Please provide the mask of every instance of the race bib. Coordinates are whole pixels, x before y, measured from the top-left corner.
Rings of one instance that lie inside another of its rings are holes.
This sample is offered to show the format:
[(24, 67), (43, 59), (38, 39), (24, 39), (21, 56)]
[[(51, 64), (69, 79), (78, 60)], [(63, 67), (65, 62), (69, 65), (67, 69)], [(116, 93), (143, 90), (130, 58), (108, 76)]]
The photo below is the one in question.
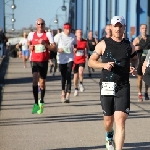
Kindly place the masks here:
[(115, 93), (116, 83), (112, 82), (102, 82), (101, 89), (101, 95), (113, 95), (114, 97)]
[(143, 50), (142, 56), (146, 56), (148, 53), (149, 49), (144, 49), (146, 50)]
[(35, 53), (42, 53), (46, 51), (46, 49), (44, 45), (38, 44), (40, 45), (35, 45)]
[(65, 54), (66, 53), (71, 53), (71, 48), (63, 48)]
[(83, 56), (84, 55), (84, 51), (82, 50), (77, 50), (76, 55), (77, 56)]

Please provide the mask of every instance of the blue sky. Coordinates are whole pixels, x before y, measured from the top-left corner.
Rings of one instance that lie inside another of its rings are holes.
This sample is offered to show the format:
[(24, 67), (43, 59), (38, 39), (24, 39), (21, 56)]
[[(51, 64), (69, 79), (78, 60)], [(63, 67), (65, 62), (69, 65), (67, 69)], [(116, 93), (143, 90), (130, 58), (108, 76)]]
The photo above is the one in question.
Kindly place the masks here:
[[(23, 27), (28, 27), (31, 25), (35, 26), (35, 22), (37, 18), (43, 18), (45, 21), (48, 28), (50, 24), (52, 28), (57, 28), (58, 26), (53, 22), (55, 19), (56, 13), (60, 15), (58, 15), (59, 22), (59, 27), (63, 27), (62, 26), (66, 19), (66, 13), (62, 11), (60, 7), (63, 5), (63, 0), (14, 0), (15, 2), (16, 8), (14, 11), (14, 17), (16, 20), (14, 26), (16, 30), (20, 29)], [(12, 13), (12, 11), (9, 5), (13, 4), (12, 3), (10, 0), (5, 7), (5, 13)], [(6, 24), (11, 24), (11, 19), (12, 18), (8, 17), (6, 19)], [(67, 11), (69, 10), (68, 6), (69, 4), (69, 0), (66, 0)], [(8, 28), (12, 28), (10, 27), (8, 26)], [(5, 0), (6, 3), (7, 0)], [(67, 15), (68, 17), (68, 12)]]
[[(16, 8), (14, 11), (14, 17), (16, 20), (15, 25), (14, 23), (15, 30), (22, 29), (22, 27), (29, 27), (30, 25), (35, 26), (35, 23), (36, 19), (40, 17), (44, 19), (46, 23), (46, 25), (48, 28), (51, 24), (51, 29), (58, 28), (62, 28), (63, 23), (67, 22), (66, 21), (66, 17), (65, 14), (66, 13), (61, 10), (61, 6), (63, 5), (63, 0), (14, 0), (16, 7)], [(135, 26), (135, 22), (134, 19), (136, 19), (135, 13), (136, 15), (136, 8), (135, 6), (136, 0), (132, 0), (131, 2), (132, 8), (131, 18), (135, 18), (130, 20), (131, 26)], [(5, 0), (5, 2), (8, 2), (6, 6), (5, 7), (5, 13), (12, 13), (12, 9), (10, 7), (11, 3), (12, 5), (12, 0)], [(11, 29), (12, 26), (9, 24), (13, 23), (11, 21), (11, 17), (7, 17), (6, 20), (6, 29)], [(120, 6), (119, 9), (119, 15), (121, 15), (125, 17), (125, 12), (127, 11)], [(58, 25), (54, 23), (54, 21), (56, 17), (56, 13), (57, 11), (59, 22), (59, 24)], [(67, 12), (69, 9), (68, 4), (69, 6), (69, 0), (66, 0)], [(121, 3), (118, 4), (121, 5), (125, 4), (125, 1), (127, 0), (121, 0)], [(68, 12), (67, 15), (68, 17)], [(104, 8), (105, 10), (105, 7)]]

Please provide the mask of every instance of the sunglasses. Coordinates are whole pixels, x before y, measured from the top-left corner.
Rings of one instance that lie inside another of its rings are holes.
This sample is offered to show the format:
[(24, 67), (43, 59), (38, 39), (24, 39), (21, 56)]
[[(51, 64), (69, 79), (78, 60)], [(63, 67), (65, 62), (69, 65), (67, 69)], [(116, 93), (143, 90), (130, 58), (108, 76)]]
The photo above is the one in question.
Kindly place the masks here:
[(44, 23), (37, 23), (37, 25), (42, 25), (43, 27)]

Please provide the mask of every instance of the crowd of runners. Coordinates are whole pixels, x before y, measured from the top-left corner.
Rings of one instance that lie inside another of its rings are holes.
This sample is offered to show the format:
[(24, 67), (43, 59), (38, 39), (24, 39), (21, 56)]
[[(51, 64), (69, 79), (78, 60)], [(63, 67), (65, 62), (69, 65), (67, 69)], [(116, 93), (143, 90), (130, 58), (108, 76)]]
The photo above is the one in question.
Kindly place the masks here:
[[(49, 67), (49, 72), (50, 72), (54, 77), (57, 69), (61, 75), (61, 103), (70, 103), (70, 98), (72, 81), (71, 76), (73, 71), (74, 96), (78, 96), (79, 92), (83, 92), (87, 89), (84, 86), (84, 71), (86, 62), (88, 62), (88, 66), (89, 78), (96, 69), (102, 69), (100, 83), (100, 96), (101, 104), (104, 116), (104, 127), (106, 131), (106, 148), (109, 150), (122, 150), (125, 137), (125, 123), (130, 111), (130, 84), (129, 80), (130, 74), (137, 77), (137, 101), (149, 100), (148, 92), (149, 80), (148, 72), (149, 74), (150, 52), (147, 51), (150, 49), (150, 38), (147, 34), (147, 24), (141, 24), (139, 29), (141, 34), (132, 41), (134, 42), (129, 41), (125, 36), (125, 19), (120, 16), (114, 16), (111, 20), (110, 24), (106, 25), (105, 29), (106, 35), (100, 39), (94, 38), (92, 30), (87, 33), (88, 37), (84, 39), (83, 34), (81, 29), (72, 30), (70, 23), (64, 23), (63, 30), (59, 29), (56, 35), (53, 35), (52, 32), (45, 30), (45, 23), (44, 19), (40, 18), (36, 20), (36, 31), (31, 31), (28, 35), (24, 32), (24, 38), (18, 43), (22, 48), (23, 67), (27, 68), (26, 61), (30, 59), (33, 77), (33, 85), (32, 83), (34, 103), (32, 110), (32, 114), (39, 113), (37, 114), (42, 114), (44, 110), (44, 98), (46, 90), (46, 78)], [(142, 91), (142, 82), (144, 78), (145, 84), (145, 90), (143, 95)], [(116, 124), (115, 131), (113, 128), (114, 121)], [(40, 90), (40, 99), (38, 96)], [(115, 141), (113, 137), (115, 133)]]

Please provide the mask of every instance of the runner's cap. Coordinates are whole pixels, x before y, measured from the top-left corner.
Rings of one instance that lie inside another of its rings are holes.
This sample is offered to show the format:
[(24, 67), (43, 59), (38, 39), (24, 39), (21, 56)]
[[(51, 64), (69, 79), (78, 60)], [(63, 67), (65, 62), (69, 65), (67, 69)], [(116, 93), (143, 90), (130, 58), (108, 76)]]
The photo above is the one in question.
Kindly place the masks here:
[(123, 16), (114, 16), (111, 20), (111, 24), (114, 25), (117, 23), (122, 23), (120, 24), (125, 25), (125, 18), (124, 20)]

